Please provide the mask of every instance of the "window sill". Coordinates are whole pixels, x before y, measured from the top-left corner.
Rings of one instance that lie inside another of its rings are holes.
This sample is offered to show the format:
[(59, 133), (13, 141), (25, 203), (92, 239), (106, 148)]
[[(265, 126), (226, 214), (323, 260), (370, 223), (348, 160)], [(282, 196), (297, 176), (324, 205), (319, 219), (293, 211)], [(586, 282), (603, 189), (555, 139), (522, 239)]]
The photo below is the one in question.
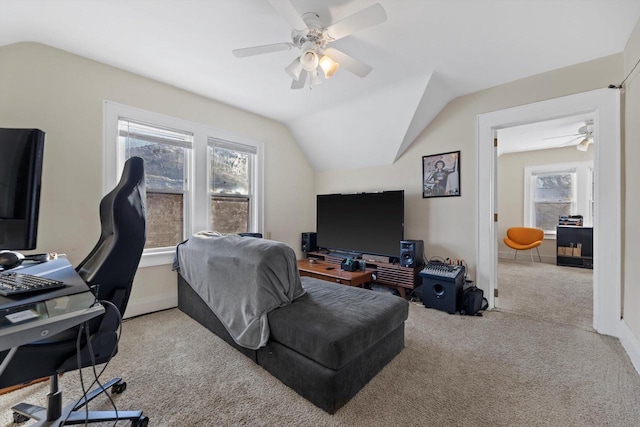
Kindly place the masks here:
[(175, 247), (168, 247), (170, 248), (156, 249), (152, 252), (144, 252), (140, 261), (139, 266), (140, 268), (164, 265), (173, 264), (176, 251), (175, 252)]

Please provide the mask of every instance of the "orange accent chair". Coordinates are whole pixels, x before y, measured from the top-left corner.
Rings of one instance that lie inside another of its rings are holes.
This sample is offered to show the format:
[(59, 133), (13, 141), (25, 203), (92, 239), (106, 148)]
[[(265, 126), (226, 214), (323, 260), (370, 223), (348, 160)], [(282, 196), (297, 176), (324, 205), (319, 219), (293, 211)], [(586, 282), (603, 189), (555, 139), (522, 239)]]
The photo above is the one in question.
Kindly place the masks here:
[[(538, 254), (539, 260), (541, 263), (541, 259), (538, 248), (541, 245), (544, 238), (544, 232), (542, 229), (525, 227), (512, 227), (507, 230), (507, 236), (503, 239), (505, 244), (509, 247), (515, 250), (514, 259), (516, 259), (518, 250), (531, 250), (535, 248)], [(532, 262), (534, 262), (532, 251), (530, 253)]]

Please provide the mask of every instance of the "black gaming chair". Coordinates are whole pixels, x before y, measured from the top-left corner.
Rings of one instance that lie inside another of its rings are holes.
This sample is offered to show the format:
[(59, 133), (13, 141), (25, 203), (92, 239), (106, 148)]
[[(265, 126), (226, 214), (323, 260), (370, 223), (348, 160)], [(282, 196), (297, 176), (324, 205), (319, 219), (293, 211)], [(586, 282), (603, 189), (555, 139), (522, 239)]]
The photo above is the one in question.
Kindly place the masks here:
[[(88, 256), (75, 269), (86, 283), (93, 288), (98, 300), (112, 302), (103, 304), (106, 310), (103, 315), (89, 322), (88, 326), (93, 358), (90, 354), (84, 332), (82, 336), (81, 367), (91, 366), (92, 362), (99, 364), (107, 362), (117, 351), (117, 331), (128, 302), (134, 278), (146, 240), (146, 227), (144, 166), (142, 158), (132, 156), (125, 164), (120, 183), (100, 202), (101, 237)], [(84, 410), (75, 412), (92, 399), (111, 388), (113, 393), (122, 393), (127, 385), (118, 377), (97, 388), (86, 397), (61, 409), (61, 393), (58, 388), (58, 374), (78, 369), (77, 343), (78, 327), (44, 340), (20, 347), (0, 379), (0, 388), (21, 384), (49, 375), (51, 392), (48, 396), (48, 409), (22, 403), (14, 407), (14, 421), (23, 422), (30, 418), (52, 420), (71, 411), (65, 424), (79, 424), (130, 419), (133, 427), (145, 427), (148, 423), (148, 418), (142, 415), (142, 411), (121, 411), (101, 412), (89, 412), (88, 417)], [(6, 357), (7, 351), (0, 354), (0, 361)]]

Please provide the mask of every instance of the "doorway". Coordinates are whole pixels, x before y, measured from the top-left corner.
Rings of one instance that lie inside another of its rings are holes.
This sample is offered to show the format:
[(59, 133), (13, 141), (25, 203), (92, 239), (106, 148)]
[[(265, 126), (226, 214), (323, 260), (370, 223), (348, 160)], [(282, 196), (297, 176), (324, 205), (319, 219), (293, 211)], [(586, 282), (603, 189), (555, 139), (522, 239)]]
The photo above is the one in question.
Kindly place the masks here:
[[(527, 317), (573, 326), (585, 330), (593, 330), (593, 275), (590, 269), (556, 265), (558, 248), (556, 233), (559, 215), (582, 215), (582, 234), (592, 232), (593, 171), (594, 143), (592, 136), (592, 114), (560, 118), (497, 130), (498, 147), (497, 156), (498, 268), (496, 309)], [(544, 231), (544, 241), (536, 249), (516, 252), (502, 241), (509, 228), (521, 226), (538, 228)], [(591, 242), (583, 255), (568, 259), (577, 265), (578, 261), (591, 262)]]
[(495, 306), (494, 291), (497, 287), (497, 203), (496, 186), (497, 158), (494, 146), (497, 130), (528, 123), (541, 122), (553, 118), (592, 113), (594, 118), (594, 136), (599, 143), (595, 146), (594, 163), (595, 179), (594, 248), (593, 292), (593, 326), (599, 333), (616, 336), (621, 312), (621, 296), (620, 227), (621, 218), (620, 135), (620, 91), (609, 89), (597, 90), (480, 115), (478, 117), (478, 216), (477, 282), (487, 293), (491, 309)]

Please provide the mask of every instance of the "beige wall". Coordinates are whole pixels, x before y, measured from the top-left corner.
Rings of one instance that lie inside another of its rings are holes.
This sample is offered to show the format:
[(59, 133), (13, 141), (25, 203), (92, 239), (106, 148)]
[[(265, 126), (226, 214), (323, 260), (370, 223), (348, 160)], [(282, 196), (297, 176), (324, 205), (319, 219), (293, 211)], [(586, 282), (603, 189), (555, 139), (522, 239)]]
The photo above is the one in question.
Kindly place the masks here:
[[(102, 196), (103, 138), (103, 99), (211, 126), (265, 142), (265, 232), (271, 233), (272, 239), (288, 243), (299, 253), (301, 232), (315, 229), (314, 196), (315, 177), (310, 165), (286, 128), (278, 122), (118, 69), (59, 50), (36, 43), (20, 43), (0, 48), (0, 127), (38, 127), (46, 132), (45, 159), (37, 252), (54, 251), (67, 254), (72, 264), (77, 264), (91, 250), (99, 235), (98, 205)], [(132, 310), (157, 307), (176, 300), (176, 277), (169, 266), (141, 268), (136, 278), (130, 305)]]
[[(623, 174), (623, 272), (623, 317), (636, 339), (640, 340), (640, 244), (640, 220), (640, 191), (637, 186), (640, 181), (640, 118), (640, 69), (636, 68), (624, 84), (624, 119)], [(624, 76), (628, 75), (640, 59), (640, 20), (632, 34), (624, 51)]]
[[(318, 194), (346, 191), (367, 191), (391, 189), (405, 189), (405, 238), (424, 240), (427, 257), (437, 256), (464, 259), (469, 266), (471, 275), (475, 279), (476, 246), (477, 238), (477, 115), (516, 106), (606, 87), (613, 82), (621, 81), (622, 71), (622, 55), (618, 54), (530, 77), (455, 99), (447, 105), (404, 154), (393, 165), (355, 170), (328, 171), (317, 174), (316, 190)], [(421, 156), (461, 150), (461, 197), (423, 199), (421, 193)]]
[[(498, 249), (499, 257), (514, 257), (514, 251), (505, 245), (503, 240), (509, 227), (524, 226), (524, 167), (555, 163), (589, 161), (593, 159), (594, 150), (592, 146), (585, 152), (579, 151), (574, 147), (570, 147), (505, 154), (499, 157), (497, 166), (498, 174)], [(539, 250), (543, 262), (556, 263), (556, 239), (545, 239)], [(519, 253), (518, 258), (528, 259), (530, 255), (526, 253)]]
[[(114, 68), (39, 44), (23, 43), (0, 48), (0, 127), (39, 127), (47, 132), (39, 240), (36, 252), (55, 251), (67, 254), (73, 263), (79, 262), (96, 241), (99, 231), (97, 207), (102, 194), (102, 100), (106, 99), (235, 132), (265, 142), (265, 232), (270, 232), (273, 239), (287, 242), (299, 253), (300, 232), (315, 229), (315, 193), (405, 189), (405, 236), (409, 239), (424, 239), (427, 255), (466, 259), (473, 277), (475, 270), (477, 227), (477, 173), (476, 120), (478, 114), (596, 89), (622, 81), (640, 57), (640, 29), (637, 25), (623, 54), (611, 56), (534, 76), (455, 99), (446, 107), (395, 164), (381, 167), (324, 172), (314, 175), (286, 128), (277, 122)], [(625, 321), (640, 340), (640, 311), (636, 308), (640, 297), (640, 247), (636, 244), (640, 235), (640, 196), (633, 184), (640, 180), (640, 100), (640, 79), (637, 68), (625, 84), (624, 206), (623, 254), (624, 302)], [(461, 197), (421, 199), (421, 156), (456, 150), (461, 150)], [(168, 266), (141, 269), (137, 277), (131, 305), (175, 298), (175, 276)]]

